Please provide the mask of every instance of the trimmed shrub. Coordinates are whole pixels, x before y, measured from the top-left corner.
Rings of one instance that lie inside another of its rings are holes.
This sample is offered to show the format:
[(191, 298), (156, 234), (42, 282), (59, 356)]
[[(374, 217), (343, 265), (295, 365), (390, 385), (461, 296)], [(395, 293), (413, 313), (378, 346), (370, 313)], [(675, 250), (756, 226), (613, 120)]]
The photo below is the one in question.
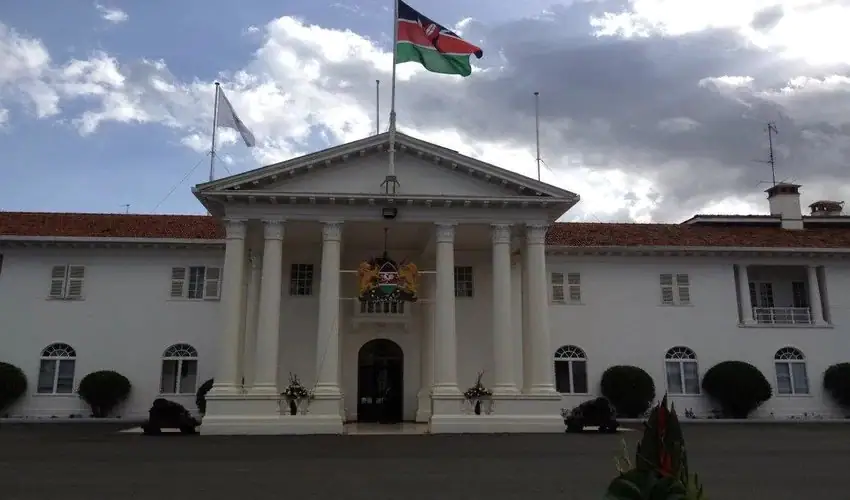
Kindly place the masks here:
[(130, 381), (120, 373), (110, 370), (103, 370), (90, 373), (81, 380), (78, 392), (79, 396), (90, 406), (94, 418), (106, 418), (114, 408), (127, 399), (132, 387)]
[(653, 378), (645, 371), (639, 367), (627, 365), (618, 365), (610, 367), (603, 373), (601, 381), (601, 392), (617, 410), (618, 415), (627, 418), (640, 418), (649, 408), (655, 398), (655, 386)]
[(850, 410), (850, 363), (846, 362), (832, 365), (824, 372), (823, 386), (826, 391), (837, 404), (843, 409)]
[(727, 418), (743, 419), (772, 397), (772, 387), (760, 370), (751, 364), (743, 361), (724, 361), (711, 367), (705, 374), (702, 381), (702, 389), (721, 406), (722, 415)]
[(214, 379), (211, 378), (204, 382), (198, 389), (196, 393), (196, 405), (201, 415), (204, 415), (206, 410), (206, 395), (211, 389), (214, 383)]
[(9, 363), (0, 362), (0, 412), (10, 408), (17, 400), (23, 396), (27, 388), (27, 378), (21, 369)]

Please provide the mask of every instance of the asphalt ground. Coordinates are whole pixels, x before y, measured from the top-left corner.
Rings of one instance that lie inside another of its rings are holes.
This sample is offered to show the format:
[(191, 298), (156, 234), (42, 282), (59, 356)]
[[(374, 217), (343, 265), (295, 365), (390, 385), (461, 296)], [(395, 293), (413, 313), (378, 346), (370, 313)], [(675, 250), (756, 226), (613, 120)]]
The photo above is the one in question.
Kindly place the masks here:
[[(528, 435), (432, 435), (260, 436), (191, 436), (169, 435), (154, 437), (117, 432), (122, 426), (97, 424), (0, 424), (0, 500), (249, 499), (419, 500), (602, 499), (607, 483), (615, 476), (614, 457), (621, 451), (624, 438), (632, 454), (640, 432), (626, 432), (615, 435), (580, 434)], [(692, 424), (683, 426), (692, 468), (699, 472), (711, 500), (830, 498), (848, 498), (847, 478), (850, 467), (850, 424), (742, 425)]]

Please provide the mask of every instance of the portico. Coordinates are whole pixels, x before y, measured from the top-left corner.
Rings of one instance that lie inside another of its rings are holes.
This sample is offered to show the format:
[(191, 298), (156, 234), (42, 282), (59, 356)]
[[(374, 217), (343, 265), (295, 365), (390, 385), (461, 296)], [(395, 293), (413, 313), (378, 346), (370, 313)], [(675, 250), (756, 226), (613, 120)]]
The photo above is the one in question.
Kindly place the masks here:
[[(397, 172), (401, 186), (396, 195), (381, 194), (380, 183), (386, 171), (386, 133), (360, 141), (198, 186), (194, 192), (212, 214), (222, 218), (226, 229), (217, 366), (201, 432), (227, 434), (341, 433), (344, 421), (362, 419), (378, 383), (388, 398), (400, 400), (401, 419), (428, 422), (431, 432), (546, 432), (560, 429), (560, 396), (554, 389), (548, 307), (545, 238), (547, 225), (578, 201), (576, 195), (397, 133)], [(421, 281), (417, 302), (378, 304), (360, 301), (356, 271), (360, 263), (385, 253), (396, 260), (416, 263)], [(280, 411), (279, 398), (292, 372), (315, 394), (304, 414), (292, 415)], [(488, 415), (472, 415), (461, 394), (481, 371), (494, 394), (494, 410)], [(388, 354), (377, 356), (363, 346), (381, 338)], [(377, 370), (393, 370), (392, 385), (373, 377)]]

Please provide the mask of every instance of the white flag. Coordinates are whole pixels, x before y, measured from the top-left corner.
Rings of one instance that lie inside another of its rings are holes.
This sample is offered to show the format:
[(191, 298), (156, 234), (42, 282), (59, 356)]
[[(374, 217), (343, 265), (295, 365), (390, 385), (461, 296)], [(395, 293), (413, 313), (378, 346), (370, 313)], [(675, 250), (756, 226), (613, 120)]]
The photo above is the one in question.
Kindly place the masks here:
[(236, 114), (232, 106), (226, 97), (223, 90), (219, 88), (217, 105), (218, 107), (216, 122), (216, 127), (221, 126), (235, 129), (240, 133), (247, 147), (252, 147), (255, 145), (255, 139), (253, 134), (245, 125)]

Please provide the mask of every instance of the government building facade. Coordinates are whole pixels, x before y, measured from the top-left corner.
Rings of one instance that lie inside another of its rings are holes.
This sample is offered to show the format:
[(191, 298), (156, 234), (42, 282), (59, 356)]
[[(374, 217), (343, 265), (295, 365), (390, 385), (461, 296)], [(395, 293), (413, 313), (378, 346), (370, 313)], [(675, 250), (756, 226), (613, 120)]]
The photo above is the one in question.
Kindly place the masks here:
[[(757, 366), (773, 385), (773, 396), (756, 413), (763, 417), (842, 416), (822, 388), (823, 373), (829, 365), (850, 360), (850, 264), (850, 221), (833, 202), (819, 202), (803, 216), (798, 185), (780, 184), (768, 190), (765, 215), (729, 216), (698, 215), (680, 224), (557, 223), (579, 200), (578, 195), (402, 134), (396, 134), (396, 194), (386, 194), (388, 134), (380, 135), (194, 187), (193, 192), (210, 216), (0, 212), (0, 360), (22, 368), (30, 382), (26, 395), (8, 411), (8, 417), (65, 418), (90, 414), (75, 392), (82, 377), (95, 370), (114, 369), (130, 379), (134, 389), (117, 413), (124, 418), (143, 418), (155, 397), (166, 397), (195, 411), (195, 392), (204, 381), (214, 378), (200, 432), (207, 434), (343, 433), (346, 422), (424, 422), (432, 433), (485, 432), (562, 432), (561, 410), (599, 395), (600, 375), (612, 365), (635, 365), (652, 375), (658, 399), (666, 392), (680, 410), (708, 416), (714, 407), (700, 389), (701, 374), (720, 361), (743, 360)], [(313, 398), (292, 416), (280, 396), (293, 376), (313, 392)], [(477, 415), (462, 394), (479, 378), (494, 394), (486, 410)]]

